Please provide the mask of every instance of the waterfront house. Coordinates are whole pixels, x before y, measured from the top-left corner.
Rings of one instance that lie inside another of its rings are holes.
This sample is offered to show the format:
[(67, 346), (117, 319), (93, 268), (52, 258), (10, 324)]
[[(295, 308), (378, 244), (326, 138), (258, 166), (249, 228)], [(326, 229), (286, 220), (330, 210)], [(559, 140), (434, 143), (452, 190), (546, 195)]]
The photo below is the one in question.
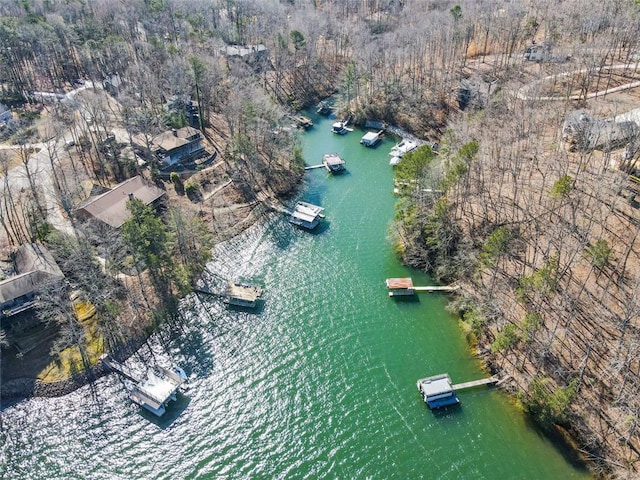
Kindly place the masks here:
[(48, 284), (61, 281), (64, 276), (51, 254), (43, 245), (35, 243), (28, 243), (19, 247), (14, 256), (14, 266), (15, 274), (0, 282), (0, 318), (9, 317), (33, 307), (37, 294)]
[(268, 52), (267, 47), (263, 44), (257, 44), (253, 45), (228, 45), (222, 48), (223, 54), (228, 58), (236, 58), (251, 62), (260, 59), (267, 57)]
[[(153, 156), (165, 167), (173, 166), (179, 163), (183, 163), (189, 160), (194, 160), (205, 153), (205, 148), (202, 143), (202, 135), (200, 131), (190, 126), (168, 130), (152, 138), (149, 143), (148, 149)], [(143, 151), (147, 151), (147, 144), (144, 136), (138, 135), (132, 139), (135, 146)]]
[(598, 119), (583, 110), (576, 110), (567, 115), (562, 128), (562, 138), (568, 145), (570, 151), (576, 151), (589, 152), (595, 150), (599, 150), (607, 152), (624, 146), (639, 135), (640, 128), (632, 119), (625, 119), (619, 116), (614, 119)]
[(74, 212), (78, 217), (86, 219), (94, 219), (106, 224), (116, 229), (121, 227), (124, 222), (130, 218), (130, 213), (127, 207), (127, 202), (133, 198), (137, 198), (147, 205), (157, 202), (166, 193), (158, 187), (147, 183), (141, 176), (137, 176), (123, 182), (101, 194), (91, 197), (75, 209)]

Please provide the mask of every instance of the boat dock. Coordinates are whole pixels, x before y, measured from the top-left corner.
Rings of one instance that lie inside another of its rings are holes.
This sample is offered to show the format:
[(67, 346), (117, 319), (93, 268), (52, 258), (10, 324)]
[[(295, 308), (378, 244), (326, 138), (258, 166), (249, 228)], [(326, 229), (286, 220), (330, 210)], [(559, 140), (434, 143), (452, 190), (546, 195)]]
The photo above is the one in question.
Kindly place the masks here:
[(325, 165), (323, 164), (319, 164), (317, 165), (307, 166), (303, 168), (306, 170), (310, 170), (314, 169), (325, 168)]
[(258, 299), (262, 296), (262, 288), (258, 285), (238, 283), (230, 283), (227, 287), (225, 294), (226, 295), (225, 302), (231, 305), (241, 306), (243, 307), (254, 308)]
[(459, 402), (456, 392), (462, 390), (487, 385), (492, 385), (500, 383), (499, 379), (497, 375), (487, 378), (452, 385), (450, 375), (445, 373), (417, 380), (417, 387), (425, 403), (432, 409), (458, 404)]
[(291, 215), (289, 222), (309, 230), (314, 229), (318, 224), (320, 219), (325, 217), (322, 212), (325, 208), (305, 202), (299, 201), (296, 205), (294, 210)]

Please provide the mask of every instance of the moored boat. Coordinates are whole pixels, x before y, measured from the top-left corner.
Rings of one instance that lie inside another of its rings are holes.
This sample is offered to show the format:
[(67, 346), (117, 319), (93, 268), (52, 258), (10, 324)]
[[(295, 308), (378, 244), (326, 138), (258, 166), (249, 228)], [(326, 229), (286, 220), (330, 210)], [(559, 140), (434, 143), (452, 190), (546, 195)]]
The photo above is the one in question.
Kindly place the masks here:
[(331, 128), (332, 133), (336, 134), (343, 135), (349, 132), (349, 131), (346, 127), (346, 126), (345, 122), (334, 122), (332, 125), (332, 130)]
[(390, 154), (391, 158), (390, 163), (391, 165), (395, 165), (399, 164), (402, 158), (405, 154), (413, 151), (418, 147), (418, 143), (412, 140), (404, 139), (397, 144), (391, 149)]

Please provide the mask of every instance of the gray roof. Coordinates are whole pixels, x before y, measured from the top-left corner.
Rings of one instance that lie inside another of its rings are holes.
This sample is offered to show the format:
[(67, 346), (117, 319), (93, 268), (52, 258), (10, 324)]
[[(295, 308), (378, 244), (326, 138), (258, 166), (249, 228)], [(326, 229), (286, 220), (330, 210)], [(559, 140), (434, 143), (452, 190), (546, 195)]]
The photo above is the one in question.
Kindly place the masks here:
[(266, 52), (266, 46), (263, 44), (258, 44), (256, 45), (229, 45), (224, 48), (225, 54), (230, 57), (244, 57), (253, 54), (261, 54)]
[(114, 228), (120, 228), (130, 217), (130, 213), (127, 207), (127, 203), (130, 198), (134, 197), (140, 200), (147, 205), (152, 203), (165, 194), (165, 192), (156, 186), (146, 183), (141, 176), (136, 176), (119, 184), (112, 189), (102, 194), (92, 198), (76, 209), (76, 212), (95, 218), (109, 225)]
[(29, 243), (21, 246), (15, 254), (15, 262), (16, 275), (4, 280), (0, 282), (0, 303), (5, 303), (26, 295), (37, 292), (43, 285), (52, 281), (61, 280), (64, 276), (49, 251), (42, 245), (33, 243)]

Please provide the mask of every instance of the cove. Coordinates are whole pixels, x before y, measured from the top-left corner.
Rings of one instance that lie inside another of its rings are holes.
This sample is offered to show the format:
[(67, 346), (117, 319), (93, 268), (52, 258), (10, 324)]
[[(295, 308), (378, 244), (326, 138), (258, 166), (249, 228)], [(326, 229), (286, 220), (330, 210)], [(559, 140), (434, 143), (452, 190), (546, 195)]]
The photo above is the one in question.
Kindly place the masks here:
[(98, 380), (93, 393), (88, 386), (59, 399), (30, 399), (4, 409), (0, 434), (0, 478), (228, 479), (265, 478), (354, 479), (549, 479), (588, 478), (588, 473), (575, 464), (544, 436), (539, 434), (503, 393), (486, 387), (460, 392), (461, 406), (433, 413), (422, 401), (415, 385), (418, 378), (448, 372), (456, 384), (486, 375), (471, 354), (456, 320), (445, 311), (446, 296), (422, 293), (415, 302), (398, 302), (388, 297), (384, 282), (387, 277), (412, 276), (416, 285), (430, 284), (428, 276), (401, 266), (393, 252), (387, 231), (394, 215), (393, 176), (388, 153), (395, 140), (386, 138), (375, 150), (360, 146), (361, 130), (342, 136), (331, 134), (331, 119), (311, 115), (315, 126), (301, 137), (307, 164), (320, 164), (323, 153), (337, 153), (347, 161), (345, 174), (333, 176), (321, 169), (306, 172), (301, 198), (324, 207), (326, 218), (314, 234), (294, 227), (282, 216), (274, 216), (237, 238), (218, 246), (208, 270), (225, 278), (259, 282), (265, 289), (265, 303), (257, 313), (226, 308), (220, 300), (191, 296), (183, 302), (184, 332), (172, 340), (166, 335), (153, 337), (154, 351), (173, 357), (194, 378), (191, 389), (159, 421), (130, 403), (115, 375)]

